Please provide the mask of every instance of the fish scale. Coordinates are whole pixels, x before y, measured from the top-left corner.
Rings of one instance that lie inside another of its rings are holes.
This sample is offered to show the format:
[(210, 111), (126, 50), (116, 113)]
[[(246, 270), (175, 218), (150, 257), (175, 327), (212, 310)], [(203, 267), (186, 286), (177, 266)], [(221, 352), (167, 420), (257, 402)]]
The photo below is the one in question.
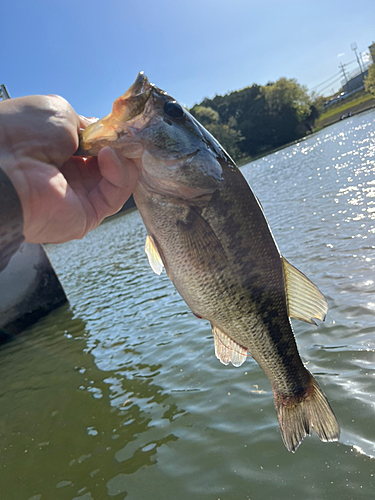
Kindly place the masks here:
[(133, 196), (148, 233), (145, 249), (152, 269), (159, 275), (165, 267), (168, 276), (193, 313), (211, 323), (216, 355), (222, 363), (240, 366), (250, 353), (268, 377), (273, 389), (275, 406), (283, 440), (288, 450), (294, 452), (304, 437), (314, 429), (322, 441), (336, 441), (339, 437), (339, 426), (327, 400), (315, 379), (304, 366), (298, 352), (289, 317), (294, 317), (313, 324), (314, 318), (324, 320), (328, 308), (323, 295), (304, 275), (285, 260), (280, 254), (260, 204), (233, 161), (210, 134), (168, 94), (150, 83), (141, 72), (132, 87), (114, 103), (112, 113), (82, 131), (78, 155), (96, 155), (102, 147), (109, 145), (125, 157), (133, 159), (141, 174)]
[[(213, 196), (202, 213), (229, 257), (228, 265), (224, 268), (214, 260), (202, 259), (203, 252), (193, 255), (182, 243), (176, 230), (178, 221), (185, 218), (189, 207), (168, 198), (146, 191), (140, 183), (133, 195), (141, 213), (147, 214), (144, 220), (148, 233), (152, 234), (163, 257), (163, 262), (168, 263), (167, 274), (185, 301), (196, 315), (205, 318), (250, 352), (269, 378), (276, 393), (286, 400), (305, 393), (311, 385), (311, 377), (301, 361), (287, 314), (281, 259), (270, 232), (263, 231), (262, 224), (268, 226), (260, 209), (250, 220), (244, 217), (238, 227), (231, 222), (242, 212), (248, 214), (251, 208), (258, 205), (254, 196), (248, 207), (244, 200), (249, 200), (249, 192), (243, 197), (239, 196), (241, 210), (236, 212), (238, 203), (224, 204), (221, 198), (233, 198), (233, 185), (225, 181), (222, 196)], [(273, 244), (273, 250), (265, 253), (255, 262), (253, 256), (259, 253), (260, 249)], [(274, 254), (280, 266), (270, 265)], [(232, 232), (243, 235), (234, 240), (230, 236)], [(243, 180), (243, 190), (248, 191), (247, 183)], [(234, 193), (240, 189), (236, 184)], [(227, 175), (234, 175), (229, 169)]]

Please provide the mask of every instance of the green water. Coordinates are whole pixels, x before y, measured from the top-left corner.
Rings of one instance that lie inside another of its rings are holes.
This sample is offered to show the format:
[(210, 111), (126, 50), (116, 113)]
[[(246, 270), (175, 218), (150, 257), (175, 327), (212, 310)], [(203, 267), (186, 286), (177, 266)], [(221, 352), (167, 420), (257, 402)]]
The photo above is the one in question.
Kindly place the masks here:
[(375, 112), (369, 112), (339, 123), (295, 145), (247, 165), (241, 169), (260, 199), (282, 253), (322, 289), (330, 306), (326, 322), (317, 327), (294, 321), (295, 333), (302, 358), (321, 384), (341, 424), (342, 434), (339, 443), (321, 443), (316, 436), (306, 439), (294, 455), (285, 451), (277, 424), (270, 384), (260, 368), (250, 358), (241, 368), (224, 367), (215, 357), (209, 324), (194, 317), (164, 274), (156, 277), (149, 267), (144, 251), (145, 230), (137, 211), (105, 223), (83, 240), (47, 248), (51, 259), (70, 300), (70, 307), (63, 307), (0, 348), (0, 500), (96, 500), (117, 499), (187, 500), (344, 499), (375, 499), (375, 219)]

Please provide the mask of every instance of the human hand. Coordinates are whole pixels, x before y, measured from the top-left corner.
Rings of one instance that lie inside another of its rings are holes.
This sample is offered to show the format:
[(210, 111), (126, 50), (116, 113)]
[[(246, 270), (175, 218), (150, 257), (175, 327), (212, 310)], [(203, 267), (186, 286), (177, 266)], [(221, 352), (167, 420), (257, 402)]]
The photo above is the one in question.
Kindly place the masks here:
[(98, 226), (104, 218), (117, 212), (130, 196), (138, 180), (138, 170), (132, 161), (119, 156), (109, 147), (102, 148), (97, 158), (92, 157), (87, 159), (72, 156), (79, 146), (79, 131), (91, 123), (89, 119), (78, 116), (68, 102), (59, 96), (28, 96), (4, 101), (0, 103), (0, 164), (16, 189), (22, 208), (25, 240), (32, 243), (60, 243), (83, 237), (89, 231)]

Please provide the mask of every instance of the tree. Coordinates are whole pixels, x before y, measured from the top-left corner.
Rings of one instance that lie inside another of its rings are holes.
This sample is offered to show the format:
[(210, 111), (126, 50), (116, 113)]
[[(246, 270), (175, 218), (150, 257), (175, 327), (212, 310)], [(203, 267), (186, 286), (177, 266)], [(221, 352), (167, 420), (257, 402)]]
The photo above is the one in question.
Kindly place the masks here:
[(373, 63), (369, 68), (367, 77), (366, 77), (364, 82), (365, 86), (365, 90), (375, 96), (375, 63)]
[(229, 126), (228, 124), (214, 123), (215, 124), (208, 125), (207, 129), (215, 138), (228, 153), (233, 159), (237, 159), (241, 156), (241, 152), (238, 143), (243, 139), (240, 132)]
[(237, 159), (240, 155), (240, 151), (238, 144), (242, 139), (241, 133), (236, 128), (236, 123), (233, 117), (230, 118), (227, 124), (221, 122), (220, 117), (218, 112), (208, 106), (199, 105), (193, 107), (190, 111), (193, 115), (216, 139), (228, 153), (232, 158)]
[(315, 120), (319, 113), (320, 104), (317, 100), (313, 105), (305, 87), (301, 85), (294, 79), (281, 78), (275, 82), (269, 83), (265, 86), (253, 85), (223, 96), (218, 95), (211, 99), (205, 99), (198, 105), (194, 106), (191, 112), (217, 139), (229, 153), (235, 158), (242, 156), (254, 156), (293, 141), (303, 136), (307, 131), (311, 131)]
[(310, 113), (311, 100), (307, 92), (307, 88), (298, 84), (295, 79), (280, 78), (276, 83), (266, 86), (262, 89), (271, 112), (280, 113), (281, 109), (289, 108), (293, 109), (298, 120), (300, 121), (306, 118)]
[(214, 110), (210, 107), (204, 107), (206, 106), (194, 106), (194, 108), (192, 108), (191, 112), (200, 123), (205, 126), (210, 125), (214, 123), (218, 123), (219, 121), (219, 114)]

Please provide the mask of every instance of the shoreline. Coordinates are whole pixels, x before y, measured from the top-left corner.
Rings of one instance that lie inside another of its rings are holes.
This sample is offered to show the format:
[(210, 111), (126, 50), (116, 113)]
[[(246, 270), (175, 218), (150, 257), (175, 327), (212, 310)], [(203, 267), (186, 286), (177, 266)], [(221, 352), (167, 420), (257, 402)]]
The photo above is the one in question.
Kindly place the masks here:
[(316, 127), (314, 127), (311, 133), (291, 142), (274, 149), (267, 151), (253, 157), (249, 157), (241, 159), (234, 163), (239, 167), (241, 167), (247, 164), (274, 153), (305, 140), (323, 129), (340, 121), (342, 115), (350, 112), (352, 116), (368, 111), (375, 108), (375, 98), (374, 98), (354, 106), (349, 107), (343, 111), (344, 110), (339, 111), (335, 114), (324, 120)]
[(349, 113), (353, 116), (369, 110), (375, 107), (375, 97), (363, 102), (357, 104), (351, 105), (353, 106), (348, 105), (345, 109), (339, 109), (336, 113), (331, 116), (322, 119), (321, 121), (317, 120), (318, 124), (313, 130), (313, 133), (318, 131), (324, 128), (340, 121), (342, 116), (347, 117), (346, 115)]

